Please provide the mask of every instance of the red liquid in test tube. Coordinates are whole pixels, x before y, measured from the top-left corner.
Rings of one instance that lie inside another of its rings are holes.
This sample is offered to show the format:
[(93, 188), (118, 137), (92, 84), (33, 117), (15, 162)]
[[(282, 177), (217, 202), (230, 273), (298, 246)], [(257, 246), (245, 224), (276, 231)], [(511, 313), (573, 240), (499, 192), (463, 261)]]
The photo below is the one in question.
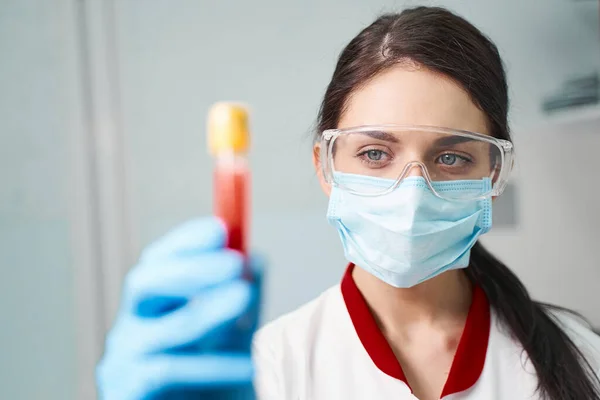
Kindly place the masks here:
[[(241, 252), (244, 256), (248, 256), (248, 232), (250, 204), (250, 172), (246, 156), (249, 148), (248, 114), (246, 108), (240, 105), (231, 103), (217, 103), (210, 109), (208, 121), (208, 131), (209, 147), (215, 161), (213, 191), (214, 189), (214, 209), (215, 215), (221, 218), (226, 225), (227, 233), (227, 247)], [(250, 276), (250, 272), (246, 270), (246, 277)]]
[(246, 164), (245, 160), (233, 160), (217, 160), (214, 173), (214, 209), (215, 215), (221, 218), (226, 224), (228, 235), (227, 247), (240, 251), (243, 255), (247, 256), (247, 232), (249, 216), (249, 202), (250, 172)]

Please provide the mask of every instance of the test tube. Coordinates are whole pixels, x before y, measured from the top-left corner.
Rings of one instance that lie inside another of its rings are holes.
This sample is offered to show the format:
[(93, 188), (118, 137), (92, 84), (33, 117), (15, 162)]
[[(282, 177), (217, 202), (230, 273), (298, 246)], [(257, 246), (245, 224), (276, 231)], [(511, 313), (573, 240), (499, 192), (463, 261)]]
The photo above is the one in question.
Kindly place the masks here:
[(224, 221), (227, 231), (227, 247), (238, 251), (247, 256), (250, 197), (250, 172), (247, 157), (250, 141), (248, 123), (248, 113), (246, 107), (233, 103), (221, 102), (216, 104), (209, 110), (208, 121), (208, 145), (215, 162), (214, 167), (213, 185), (214, 193), (214, 213)]

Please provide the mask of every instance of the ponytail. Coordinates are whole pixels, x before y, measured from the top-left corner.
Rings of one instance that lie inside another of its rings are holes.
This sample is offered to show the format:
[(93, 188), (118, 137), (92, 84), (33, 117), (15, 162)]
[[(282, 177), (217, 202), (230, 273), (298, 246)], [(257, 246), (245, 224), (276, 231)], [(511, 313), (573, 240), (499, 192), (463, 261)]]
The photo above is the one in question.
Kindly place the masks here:
[(476, 243), (471, 252), (471, 260), (466, 272), (471, 281), (483, 289), (491, 306), (503, 324), (509, 328), (515, 339), (521, 343), (537, 373), (538, 379), (538, 390), (543, 399), (556, 400), (600, 400), (600, 382), (580, 350), (552, 317), (550, 311), (559, 310), (568, 311), (561, 308), (533, 301), (523, 284), (511, 270), (491, 254), (480, 243)]

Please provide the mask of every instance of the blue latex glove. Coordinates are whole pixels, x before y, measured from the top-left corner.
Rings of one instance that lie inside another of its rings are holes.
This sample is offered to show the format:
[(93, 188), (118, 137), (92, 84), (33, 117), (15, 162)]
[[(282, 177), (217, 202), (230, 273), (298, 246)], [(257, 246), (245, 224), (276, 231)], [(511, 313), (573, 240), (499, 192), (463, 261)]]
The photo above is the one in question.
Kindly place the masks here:
[(226, 237), (224, 226), (214, 217), (189, 222), (172, 231), (144, 251), (137, 266), (131, 270), (125, 281), (121, 308), (114, 327), (107, 337), (104, 357), (98, 366), (97, 375), (100, 397), (105, 400), (176, 399), (255, 399), (252, 387), (253, 370), (250, 355), (251, 338), (257, 326), (261, 273), (256, 258), (250, 261), (254, 276), (252, 283), (242, 279), (243, 259), (239, 253), (224, 248)]

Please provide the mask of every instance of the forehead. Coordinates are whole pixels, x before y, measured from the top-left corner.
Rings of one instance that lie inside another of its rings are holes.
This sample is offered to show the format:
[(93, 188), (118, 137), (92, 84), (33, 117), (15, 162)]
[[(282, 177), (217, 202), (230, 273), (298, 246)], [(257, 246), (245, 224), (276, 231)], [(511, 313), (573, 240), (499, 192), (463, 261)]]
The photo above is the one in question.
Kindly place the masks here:
[(407, 124), (436, 126), (484, 133), (488, 133), (485, 114), (473, 103), (465, 90), (459, 85), (447, 77), (424, 68), (399, 66), (390, 69), (376, 76), (365, 85), (354, 92), (349, 98), (346, 109), (341, 117), (338, 128), (344, 128), (365, 125), (398, 124), (403, 125)]

